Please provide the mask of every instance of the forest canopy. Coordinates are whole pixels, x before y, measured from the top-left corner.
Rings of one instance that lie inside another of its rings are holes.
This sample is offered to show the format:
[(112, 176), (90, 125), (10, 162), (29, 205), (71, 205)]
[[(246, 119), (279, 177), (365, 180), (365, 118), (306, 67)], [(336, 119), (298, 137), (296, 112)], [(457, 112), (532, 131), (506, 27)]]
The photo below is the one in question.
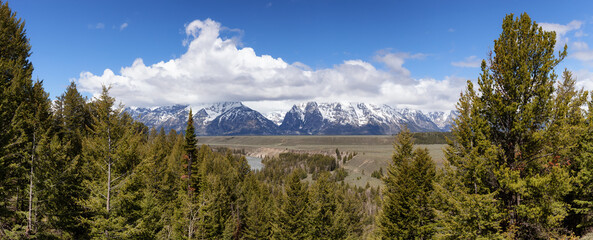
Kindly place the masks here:
[[(0, 239), (377, 239), (542, 239), (579, 237), (593, 231), (593, 104), (588, 91), (576, 88), (576, 81), (568, 69), (558, 75), (555, 68), (567, 55), (567, 47), (556, 53), (556, 33), (545, 31), (526, 14), (505, 16), (503, 20), (502, 31), (487, 59), (482, 61), (481, 72), (476, 82), (469, 81), (457, 104), (459, 115), (447, 140), (446, 159), (443, 168), (437, 168), (426, 149), (418, 149), (410, 132), (406, 129), (395, 137), (393, 154), (389, 168), (373, 174), (384, 183), (379, 187), (355, 187), (343, 182), (348, 173), (343, 167), (344, 159), (336, 148), (336, 155), (286, 153), (265, 158), (262, 170), (252, 171), (244, 155), (225, 148), (214, 149), (200, 144), (195, 132), (191, 111), (184, 134), (149, 128), (131, 118), (109, 93), (109, 86), (104, 86), (101, 96), (91, 99), (84, 98), (73, 81), (53, 102), (43, 87), (42, 81), (32, 79), (31, 46), (26, 35), (25, 24), (5, 3), (0, 3), (0, 164)], [(425, 134), (420, 137), (435, 138)]]

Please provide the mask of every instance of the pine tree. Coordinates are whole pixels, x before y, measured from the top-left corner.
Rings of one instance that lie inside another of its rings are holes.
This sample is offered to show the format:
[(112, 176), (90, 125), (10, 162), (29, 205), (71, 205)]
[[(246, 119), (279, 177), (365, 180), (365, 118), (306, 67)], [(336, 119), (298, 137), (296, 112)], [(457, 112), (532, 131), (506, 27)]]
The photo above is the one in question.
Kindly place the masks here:
[(280, 208), (277, 213), (275, 222), (273, 226), (274, 239), (288, 239), (292, 240), (309, 238), (308, 231), (312, 226), (308, 225), (309, 206), (308, 195), (308, 187), (306, 183), (302, 183), (298, 171), (293, 171), (287, 178), (285, 182), (284, 191)]
[(83, 184), (90, 192), (89, 199), (84, 200), (85, 207), (93, 212), (93, 216), (86, 220), (91, 226), (92, 236), (97, 237), (101, 236), (106, 238), (115, 237), (125, 231), (127, 226), (125, 223), (130, 216), (127, 212), (125, 199), (131, 194), (122, 190), (133, 180), (131, 176), (135, 167), (141, 159), (138, 149), (141, 137), (130, 116), (122, 112), (121, 107), (114, 109), (114, 99), (108, 95), (108, 88), (104, 87), (100, 98), (93, 102), (95, 114), (90, 134), (83, 142), (83, 154), (86, 160), (83, 168), (86, 172)]
[(498, 208), (499, 203), (495, 197), (484, 184), (493, 181), (493, 174), (489, 171), (494, 167), (496, 147), (488, 141), (489, 132), (484, 130), (487, 126), (485, 120), (479, 117), (482, 104), (473, 87), (472, 83), (468, 81), (468, 86), (466, 92), (462, 94), (457, 105), (459, 115), (452, 128), (452, 132), (455, 141), (450, 141), (445, 151), (446, 161), (435, 185), (435, 200), (437, 225), (439, 230), (435, 237), (443, 239), (498, 239), (502, 237), (500, 224), (503, 217)]
[(310, 225), (309, 235), (315, 238), (324, 239), (340, 239), (344, 238), (344, 231), (336, 232), (334, 226), (336, 223), (336, 213), (338, 209), (338, 204), (336, 200), (336, 193), (335, 184), (330, 181), (330, 174), (327, 172), (323, 172), (312, 186), (309, 193), (310, 199)]
[[(556, 116), (563, 116), (562, 120), (569, 122), (560, 126), (565, 135), (561, 135), (556, 139), (568, 147), (558, 149), (576, 155), (573, 162), (567, 162), (574, 178), (573, 191), (565, 198), (571, 205), (571, 213), (565, 220), (565, 224), (578, 235), (584, 235), (589, 231), (593, 225), (593, 118), (593, 101), (587, 102), (589, 111), (585, 114), (581, 114), (582, 109), (578, 103), (586, 100), (587, 92), (575, 91), (575, 81), (570, 73), (565, 71), (564, 76), (564, 80), (559, 89), (562, 94), (558, 94), (556, 101), (562, 111), (557, 111)], [(582, 123), (582, 128), (578, 128), (576, 123)]]
[(415, 151), (412, 136), (409, 130), (405, 129), (397, 135), (396, 139), (395, 148), (391, 163), (383, 180), (385, 184), (383, 195), (382, 211), (379, 213), (378, 220), (379, 237), (383, 239), (406, 239), (413, 238), (426, 239), (431, 237), (435, 233), (433, 228), (434, 222), (433, 207), (431, 201), (433, 189), (433, 183), (435, 176), (435, 166), (426, 149), (419, 149)]
[(193, 118), (192, 111), (190, 108), (185, 135), (185, 145), (184, 145), (187, 161), (187, 190), (189, 198), (191, 198), (191, 195), (197, 190), (196, 187), (197, 183), (195, 183), (192, 177), (192, 172), (196, 172), (195, 167), (199, 163), (196, 163), (196, 151), (197, 151), (196, 147), (197, 141), (195, 133), (195, 128), (193, 125)]
[(23, 129), (16, 129), (24, 119), (19, 120), (16, 115), (24, 116), (23, 112), (17, 115), (19, 111), (24, 112), (26, 104), (30, 97), (33, 90), (33, 85), (31, 77), (33, 67), (29, 59), (31, 46), (26, 36), (24, 22), (9, 8), (7, 3), (0, 2), (0, 45), (0, 222), (3, 223), (0, 230), (0, 234), (4, 234), (4, 230), (12, 230), (26, 225), (22, 218), (15, 213), (25, 210), (27, 196), (26, 191), (28, 183), (27, 179), (30, 173), (28, 169), (30, 159), (24, 153), (32, 151), (24, 146), (31, 142), (29, 137), (23, 139)]
[(86, 104), (86, 100), (78, 91), (75, 83), (71, 82), (64, 93), (57, 98), (56, 104), (54, 107), (56, 110), (54, 114), (55, 122), (55, 127), (59, 134), (69, 146), (68, 155), (73, 158), (80, 155), (82, 150), (82, 137), (87, 134), (87, 129), (90, 128), (92, 119), (90, 115), (89, 105)]
[[(500, 223), (501, 230), (510, 238), (543, 238), (558, 237), (563, 219), (568, 215), (568, 206), (562, 199), (571, 190), (570, 179), (566, 162), (572, 157), (565, 151), (571, 147), (561, 143), (559, 148), (547, 146), (559, 144), (552, 140), (563, 139), (564, 117), (558, 118), (553, 111), (563, 111), (556, 102), (567, 95), (553, 88), (557, 77), (553, 69), (566, 55), (566, 47), (556, 56), (554, 55), (555, 33), (544, 31), (524, 13), (517, 19), (511, 14), (504, 17), (502, 33), (494, 43), (494, 51), (490, 54), (488, 62), (482, 61), (482, 72), (477, 82), (478, 88), (476, 93), (472, 84), (468, 83), (467, 91), (462, 97), (458, 106), (461, 114), (453, 131), (455, 137), (448, 150), (447, 159), (456, 170), (465, 188), (472, 194), (488, 195), (493, 194), (500, 212), (505, 214)], [(574, 98), (569, 98), (568, 102), (574, 102)], [(555, 94), (561, 98), (554, 99)]]
[(64, 94), (58, 97), (53, 106), (52, 127), (51, 134), (45, 137), (45, 141), (39, 146), (43, 148), (43, 153), (38, 154), (45, 160), (41, 160), (47, 165), (42, 166), (44, 176), (40, 183), (46, 187), (41, 194), (46, 204), (39, 211), (47, 214), (48, 223), (52, 229), (58, 229), (62, 237), (70, 235), (75, 239), (81, 239), (88, 238), (88, 225), (78, 219), (83, 218), (88, 218), (87, 212), (78, 199), (88, 199), (88, 190), (82, 186), (83, 176), (83, 163), (81, 159), (82, 149), (82, 140), (90, 126), (91, 118), (86, 99), (76, 90), (76, 85), (72, 82), (67, 88)]
[(238, 179), (239, 179), (237, 170), (228, 159), (221, 154), (213, 152), (208, 146), (203, 145), (198, 152), (198, 162), (200, 162), (199, 172), (200, 178), (200, 194), (198, 197), (198, 207), (196, 212), (192, 218), (193, 223), (196, 229), (196, 238), (200, 239), (205, 238), (219, 238), (223, 236), (229, 224), (227, 224), (233, 213), (232, 208), (237, 205), (232, 203), (238, 200), (237, 187), (239, 184)]
[(272, 226), (271, 222), (272, 218), (272, 201), (270, 198), (270, 193), (265, 185), (257, 180), (254, 176), (249, 174), (243, 184), (247, 191), (245, 192), (246, 198), (246, 207), (244, 217), (244, 224), (243, 233), (240, 239), (270, 239), (272, 232)]

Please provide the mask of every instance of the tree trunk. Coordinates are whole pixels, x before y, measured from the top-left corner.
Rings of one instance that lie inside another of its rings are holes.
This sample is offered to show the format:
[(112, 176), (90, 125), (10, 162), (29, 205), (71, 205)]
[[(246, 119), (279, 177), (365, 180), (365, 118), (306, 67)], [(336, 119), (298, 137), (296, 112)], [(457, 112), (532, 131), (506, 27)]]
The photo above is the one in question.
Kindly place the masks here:
[(32, 148), (31, 157), (30, 176), (29, 193), (28, 212), (28, 216), (27, 218), (28, 222), (26, 232), (27, 237), (30, 233), (32, 229), (32, 204), (34, 181), (33, 183), (34, 173), (34, 168), (35, 148), (35, 133), (33, 133), (33, 137)]
[(188, 173), (188, 181), (187, 185), (188, 191), (188, 196), (190, 203), (191, 201), (191, 197), (192, 193), (191, 186), (191, 171), (192, 161), (192, 157), (188, 155), (188, 165), (187, 169)]
[(188, 168), (187, 166), (188, 176), (187, 184), (188, 192), (188, 203), (189, 207), (188, 220), (188, 239), (192, 239), (193, 232), (192, 231), (192, 198), (191, 179), (191, 172), (192, 158), (190, 154), (188, 154)]
[(107, 186), (106, 204), (106, 208), (108, 215), (110, 211), (110, 202), (111, 182), (111, 167), (112, 163), (111, 154), (111, 144), (110, 131), (108, 127), (107, 131), (108, 135), (108, 163), (107, 161), (108, 166), (107, 175), (108, 173)]

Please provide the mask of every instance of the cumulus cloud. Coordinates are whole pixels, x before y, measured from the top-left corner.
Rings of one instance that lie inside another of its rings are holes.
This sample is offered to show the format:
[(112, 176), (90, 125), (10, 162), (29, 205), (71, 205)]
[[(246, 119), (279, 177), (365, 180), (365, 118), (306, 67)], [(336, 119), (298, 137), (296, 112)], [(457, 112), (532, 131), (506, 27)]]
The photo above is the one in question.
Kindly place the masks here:
[(573, 42), (572, 45), (575, 50), (579, 51), (583, 50), (587, 50), (588, 48), (588, 44), (584, 42), (578, 41), (577, 42)]
[(556, 47), (559, 48), (563, 47), (563, 46), (569, 42), (569, 38), (567, 37), (566, 37), (568, 33), (577, 30), (579, 30), (583, 24), (583, 21), (574, 20), (567, 24), (549, 23), (539, 23), (539, 26), (541, 26), (543, 30), (548, 31), (552, 31), (556, 32)]
[(481, 63), (482, 60), (477, 58), (477, 56), (468, 56), (470, 57), (466, 57), (463, 61), (451, 62), (452, 67), (453, 66), (460, 67), (477, 68), (480, 67)]
[(593, 51), (591, 50), (588, 51), (587, 50), (581, 51), (576, 52), (570, 56), (578, 60), (586, 62), (593, 61)]
[(571, 31), (580, 29), (583, 23), (582, 21), (574, 20), (569, 23), (564, 25), (556, 23), (539, 23), (539, 27), (540, 26), (546, 31), (555, 31), (557, 35), (557, 36), (562, 37), (566, 35), (567, 33)]
[(126, 28), (128, 27), (128, 23), (126, 22), (122, 24), (121, 24), (119, 28), (120, 30), (121, 31), (122, 31)]
[(112, 85), (110, 94), (129, 106), (155, 106), (177, 104), (193, 104), (224, 101), (241, 101), (249, 103), (257, 109), (266, 111), (281, 110), (291, 103), (307, 101), (347, 101), (406, 106), (426, 110), (445, 110), (453, 108), (466, 81), (449, 78), (443, 80), (427, 79), (411, 79), (409, 70), (404, 67), (405, 60), (423, 58), (422, 54), (380, 52), (375, 59), (387, 66), (387, 70), (378, 69), (370, 63), (360, 60), (347, 60), (330, 68), (312, 69), (301, 62), (287, 63), (281, 58), (277, 58), (267, 55), (257, 55), (253, 48), (241, 46), (237, 39), (228, 39), (220, 36), (224, 29), (221, 24), (210, 19), (193, 21), (185, 26), (187, 51), (181, 57), (146, 65), (140, 57), (129, 66), (122, 67), (118, 73), (106, 68), (101, 75), (83, 71), (77, 80), (80, 89), (96, 96), (100, 94), (102, 85)]
[(583, 69), (579, 70), (574, 72), (574, 73), (576, 77), (576, 84), (579, 88), (583, 88), (587, 90), (593, 89), (593, 72), (590, 71), (586, 69)]

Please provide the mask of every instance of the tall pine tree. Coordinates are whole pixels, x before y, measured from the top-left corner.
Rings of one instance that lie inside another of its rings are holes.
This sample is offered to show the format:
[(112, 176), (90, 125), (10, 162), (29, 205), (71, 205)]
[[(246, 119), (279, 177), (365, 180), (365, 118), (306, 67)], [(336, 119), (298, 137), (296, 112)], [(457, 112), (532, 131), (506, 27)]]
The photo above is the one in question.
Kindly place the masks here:
[(382, 211), (378, 215), (378, 225), (379, 237), (383, 239), (408, 239), (412, 238), (423, 239), (431, 238), (434, 233), (434, 217), (432, 201), (433, 185), (435, 177), (435, 166), (426, 149), (420, 149), (414, 150), (414, 145), (411, 133), (406, 129), (396, 136), (395, 151), (392, 158), (392, 162), (388, 168), (387, 175), (382, 179), (385, 184), (383, 195)]
[[(447, 151), (447, 159), (457, 172), (469, 194), (493, 195), (500, 212), (504, 214), (500, 223), (501, 230), (510, 238), (546, 238), (557, 237), (562, 231), (562, 221), (568, 214), (568, 206), (562, 199), (571, 189), (570, 179), (567, 164), (572, 157), (567, 150), (571, 148), (570, 144), (562, 144), (564, 127), (564, 117), (559, 118), (554, 111), (563, 111), (559, 106), (567, 104), (572, 106), (576, 98), (570, 98), (562, 104), (555, 104), (555, 95), (563, 98), (567, 95), (554, 88), (557, 76), (553, 69), (566, 55), (566, 46), (557, 56), (553, 55), (557, 35), (553, 32), (546, 32), (525, 13), (516, 18), (513, 14), (504, 17), (501, 36), (494, 42), (494, 48), (487, 61), (482, 61), (482, 72), (477, 82), (477, 92), (472, 84), (468, 83), (467, 92), (462, 97), (458, 106), (461, 113), (453, 130), (454, 138)], [(550, 145), (562, 146), (557, 148)]]
[[(29, 59), (31, 46), (26, 36), (24, 22), (9, 8), (7, 3), (0, 2), (0, 49), (0, 223), (0, 238), (4, 238), (5, 234), (12, 238), (19, 236), (22, 228), (29, 234), (32, 227), (31, 213), (33, 190), (33, 166), (35, 158), (35, 148), (41, 133), (39, 125), (43, 119), (37, 122), (30, 118), (35, 117), (35, 95), (38, 91), (34, 89), (31, 77), (33, 67)], [(38, 99), (47, 98), (40, 84), (39, 87), (41, 91)], [(38, 134), (35, 140), (33, 134)], [(29, 214), (19, 214), (25, 212)]]
[(299, 171), (293, 171), (286, 179), (280, 208), (278, 209), (273, 226), (274, 234), (274, 239), (289, 239), (293, 240), (302, 239), (308, 239), (308, 230), (310, 227), (308, 224), (309, 209), (308, 188), (307, 183), (302, 183), (300, 177)]
[(138, 152), (141, 136), (132, 119), (119, 108), (115, 108), (114, 104), (115, 100), (108, 95), (108, 88), (104, 87), (100, 97), (93, 102), (94, 110), (93, 122), (89, 136), (83, 141), (83, 154), (85, 162), (83, 168), (86, 173), (83, 184), (90, 192), (89, 198), (83, 200), (84, 206), (92, 212), (92, 218), (84, 220), (90, 224), (93, 237), (102, 237), (107, 238), (120, 237), (130, 226), (125, 224), (129, 215), (126, 208), (126, 192), (121, 189), (128, 184), (134, 171), (135, 166), (139, 163), (141, 157)]

